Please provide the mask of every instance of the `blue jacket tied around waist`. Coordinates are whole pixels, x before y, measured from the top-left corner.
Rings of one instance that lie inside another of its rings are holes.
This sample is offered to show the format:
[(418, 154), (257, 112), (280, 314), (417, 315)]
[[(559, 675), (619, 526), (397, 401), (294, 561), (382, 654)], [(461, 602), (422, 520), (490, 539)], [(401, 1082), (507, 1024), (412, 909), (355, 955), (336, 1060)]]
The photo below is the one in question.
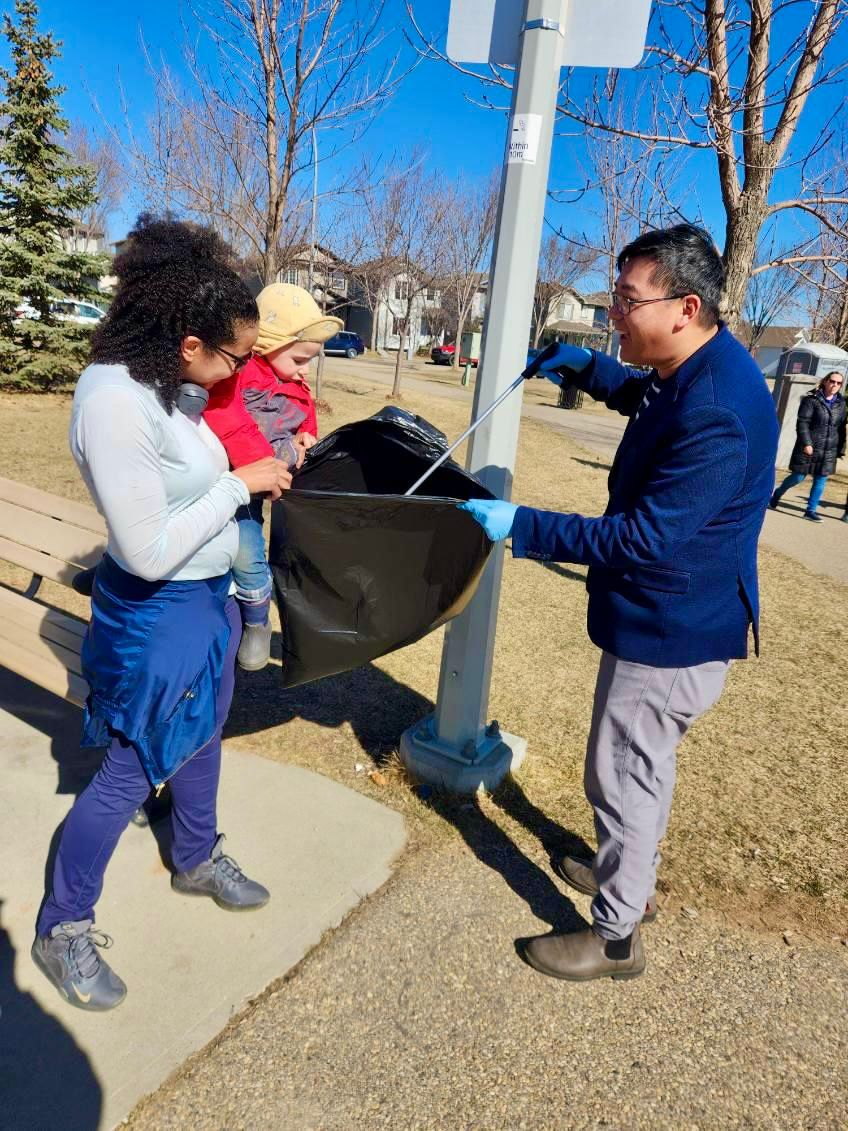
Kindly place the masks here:
[[(569, 379), (612, 409), (630, 417), (609, 476), (609, 504), (600, 519), (519, 507), (511, 535), (513, 556), (588, 564), (588, 632), (595, 645), (627, 661), (665, 667), (679, 667), (746, 656), (749, 624), (759, 650), (758, 621), (757, 542), (773, 487), (778, 428), (773, 402), (761, 373), (745, 348), (721, 325), (717, 333), (665, 381), (630, 369), (597, 352), (587, 370)], [(660, 391), (641, 412), (642, 396), (654, 381)]]
[(116, 732), (133, 746), (154, 788), (169, 778), (211, 739), (224, 720), (217, 717), (216, 702), (230, 631), (226, 611), (231, 574), (195, 581), (148, 581), (125, 571), (107, 555), (98, 567), (92, 598), (92, 615), (81, 653), (83, 674), (91, 690), (84, 714), (82, 746), (106, 746)]

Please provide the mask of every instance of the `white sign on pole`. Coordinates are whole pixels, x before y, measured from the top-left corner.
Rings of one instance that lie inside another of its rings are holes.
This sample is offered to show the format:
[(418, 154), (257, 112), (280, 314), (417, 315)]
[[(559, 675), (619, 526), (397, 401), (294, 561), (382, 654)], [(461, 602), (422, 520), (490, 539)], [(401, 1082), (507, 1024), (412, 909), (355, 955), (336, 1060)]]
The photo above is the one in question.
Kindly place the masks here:
[(511, 119), (507, 161), (511, 164), (530, 164), (535, 165), (538, 153), (543, 117), (539, 114), (528, 114), (518, 114)]
[[(563, 0), (561, 21), (564, 33), (564, 49), (562, 65), (601, 68), (633, 68), (642, 60), (650, 16), (651, 0)], [(519, 57), (521, 33), (525, 7), (524, 0), (451, 0), (447, 45), (447, 56), (455, 62), (516, 65)]]

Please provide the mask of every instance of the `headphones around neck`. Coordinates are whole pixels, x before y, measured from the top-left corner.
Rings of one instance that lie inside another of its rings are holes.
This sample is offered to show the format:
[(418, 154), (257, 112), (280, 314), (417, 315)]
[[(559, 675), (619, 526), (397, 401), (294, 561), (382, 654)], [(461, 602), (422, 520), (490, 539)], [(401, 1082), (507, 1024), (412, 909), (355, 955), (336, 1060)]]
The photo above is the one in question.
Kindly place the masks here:
[(180, 412), (191, 417), (200, 416), (207, 407), (209, 400), (209, 394), (207, 389), (194, 383), (187, 382), (180, 385), (176, 398), (176, 405)]

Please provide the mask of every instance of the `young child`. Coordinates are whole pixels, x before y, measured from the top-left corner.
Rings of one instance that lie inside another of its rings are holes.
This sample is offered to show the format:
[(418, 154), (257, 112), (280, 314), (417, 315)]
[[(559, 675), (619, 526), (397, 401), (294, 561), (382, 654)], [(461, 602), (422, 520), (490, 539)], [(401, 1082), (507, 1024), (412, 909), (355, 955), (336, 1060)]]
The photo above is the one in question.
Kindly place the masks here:
[[(288, 284), (271, 284), (256, 297), (261, 321), (252, 359), (228, 381), (213, 390), (203, 417), (222, 443), (234, 469), (272, 455), (292, 468), (301, 464), (306, 450), (318, 440), (315, 405), (306, 380), (310, 364), (324, 342), (344, 327), (340, 319), (324, 314), (307, 290)], [(272, 586), (271, 572), (266, 557), (263, 530), (263, 496), (257, 495), (235, 513), (239, 528), (239, 551), (232, 569), (244, 628), (237, 662), (246, 671), (262, 670), (269, 660), (271, 632), (269, 615)]]

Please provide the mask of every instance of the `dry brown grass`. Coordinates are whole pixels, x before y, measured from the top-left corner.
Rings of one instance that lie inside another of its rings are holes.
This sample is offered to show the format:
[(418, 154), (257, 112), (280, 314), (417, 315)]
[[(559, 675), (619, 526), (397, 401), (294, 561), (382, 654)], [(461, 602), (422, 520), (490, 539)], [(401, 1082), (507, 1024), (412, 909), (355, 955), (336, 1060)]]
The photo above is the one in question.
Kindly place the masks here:
[[(680, 750), (678, 790), (661, 873), (667, 900), (719, 911), (733, 921), (795, 928), (820, 937), (843, 933), (848, 905), (845, 753), (848, 711), (840, 684), (848, 619), (848, 585), (826, 585), (795, 561), (762, 549), (763, 657), (734, 665), (723, 700), (688, 735)], [(436, 687), (442, 632), (357, 671), (290, 691), (279, 691), (274, 663), (266, 672), (240, 678), (228, 733), (231, 739), (275, 759), (300, 764), (374, 796), (405, 813), (415, 842), (435, 843), (460, 836), (495, 867), (500, 853), (518, 850), (542, 866), (552, 845), (592, 839), (590, 815), (582, 794), (582, 762), (598, 655), (585, 633), (584, 568), (515, 561), (505, 569), (490, 712), (507, 729), (529, 739), (529, 756), (516, 784), (480, 801), (417, 798), (394, 757), (399, 732), (429, 710)], [(4, 436), (0, 473), (79, 500), (86, 497), (64, 442), (70, 403), (67, 397), (0, 396)], [(586, 453), (542, 424), (523, 423), (514, 495), (525, 504), (599, 514), (605, 500), (605, 472), (580, 461)], [(325, 395), (334, 408), (329, 428), (369, 415), (385, 404), (385, 387), (325, 377)], [(454, 437), (468, 424), (466, 404), (406, 394), (402, 403)], [(367, 775), (377, 762), (386, 764), (377, 782)], [(51, 597), (67, 603), (67, 592), (47, 589)]]

